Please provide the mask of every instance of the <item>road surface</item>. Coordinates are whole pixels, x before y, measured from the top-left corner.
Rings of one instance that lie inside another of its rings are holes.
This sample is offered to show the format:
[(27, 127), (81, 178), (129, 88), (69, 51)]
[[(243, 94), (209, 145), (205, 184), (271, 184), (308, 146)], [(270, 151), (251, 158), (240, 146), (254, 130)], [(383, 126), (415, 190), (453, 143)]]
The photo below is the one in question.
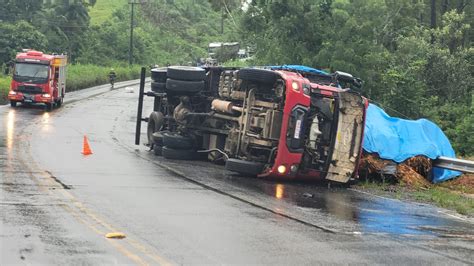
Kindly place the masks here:
[[(173, 161), (154, 156), (145, 145), (134, 146), (134, 137), (138, 86), (134, 85), (135, 94), (123, 88), (113, 90), (103, 86), (68, 94), (66, 103), (62, 108), (48, 113), (40, 106), (0, 107), (0, 167), (1, 171), (0, 254), (0, 265), (101, 265), (120, 264), (143, 265), (204, 264), (270, 264), (274, 265), (323, 264), (470, 264), (474, 261), (474, 229), (472, 220), (432, 206), (383, 198), (345, 188), (328, 188), (324, 185), (307, 183), (281, 183), (235, 175), (224, 170), (222, 166), (201, 162)], [(88, 156), (81, 155), (83, 135), (88, 137), (93, 154)], [(105, 238), (106, 233), (121, 232), (127, 237), (121, 239)], [(152, 99), (148, 98), (145, 103), (147, 114), (151, 111)], [(141, 142), (147, 142), (144, 133)], [(146, 122), (142, 130), (146, 133)]]

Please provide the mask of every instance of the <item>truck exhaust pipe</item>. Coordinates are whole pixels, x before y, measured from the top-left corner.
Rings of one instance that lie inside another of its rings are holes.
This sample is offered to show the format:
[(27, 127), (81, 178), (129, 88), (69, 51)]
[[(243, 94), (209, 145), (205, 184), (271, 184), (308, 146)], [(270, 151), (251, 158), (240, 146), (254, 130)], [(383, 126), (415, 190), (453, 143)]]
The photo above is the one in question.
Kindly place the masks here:
[(232, 102), (228, 101), (220, 100), (216, 99), (212, 101), (211, 105), (212, 109), (217, 111), (229, 114), (233, 114), (236, 112), (242, 112), (243, 109), (240, 107), (234, 106)]

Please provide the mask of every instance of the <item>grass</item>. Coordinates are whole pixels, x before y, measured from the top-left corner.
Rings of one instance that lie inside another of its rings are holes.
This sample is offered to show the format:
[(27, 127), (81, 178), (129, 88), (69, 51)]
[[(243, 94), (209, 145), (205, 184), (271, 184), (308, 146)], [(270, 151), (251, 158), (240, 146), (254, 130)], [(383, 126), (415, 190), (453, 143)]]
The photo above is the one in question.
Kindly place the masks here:
[[(402, 200), (407, 200), (433, 204), (440, 207), (456, 211), (461, 214), (473, 217), (474, 215), (474, 197), (472, 197), (474, 190), (473, 186), (470, 184), (466, 184), (466, 180), (472, 180), (473, 176), (466, 175), (456, 179), (438, 184), (434, 184), (427, 188), (421, 188), (407, 187), (400, 184), (386, 183), (379, 181), (370, 181), (366, 180), (358, 183), (355, 188), (376, 194), (390, 197)], [(464, 182), (458, 182), (462, 180)]]
[(0, 74), (0, 104), (3, 104), (7, 102), (7, 95), (10, 87), (11, 77), (5, 76), (1, 76)]
[(127, 4), (128, 0), (97, 0), (96, 4), (91, 8), (90, 7), (89, 13), (91, 20), (91, 24), (94, 25), (99, 25), (108, 20), (116, 9), (120, 8)]
[[(98, 85), (108, 83), (108, 74), (111, 68), (110, 67), (106, 67), (94, 65), (87, 65), (78, 64), (74, 65), (70, 65), (68, 68), (67, 85), (67, 91), (73, 91)], [(125, 66), (114, 66), (114, 69), (117, 75), (116, 81), (121, 81), (135, 79), (139, 78), (141, 66), (135, 65), (131, 67)]]
[(461, 214), (465, 215), (474, 216), (474, 199), (467, 197), (443, 187), (439, 186), (434, 186), (426, 190), (421, 190), (413, 192), (413, 196), (416, 200), (420, 201), (433, 203), (438, 206), (449, 209), (454, 210)]

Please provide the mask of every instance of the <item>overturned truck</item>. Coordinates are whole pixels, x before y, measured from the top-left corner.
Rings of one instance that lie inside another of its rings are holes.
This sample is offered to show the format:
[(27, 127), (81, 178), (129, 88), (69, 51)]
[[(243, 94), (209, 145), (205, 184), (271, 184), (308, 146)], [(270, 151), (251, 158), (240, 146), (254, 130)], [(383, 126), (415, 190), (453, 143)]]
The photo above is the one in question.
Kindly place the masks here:
[[(367, 99), (345, 87), (360, 85), (360, 80), (342, 72), (331, 74), (308, 68), (235, 68), (215, 67), (203, 68), (176, 66), (152, 69), (151, 91), (144, 92), (145, 69), (142, 69), (142, 79), (137, 120), (136, 144), (139, 144), (141, 121), (148, 122), (147, 131), (148, 141), (155, 154), (169, 159), (188, 160), (203, 159), (218, 163), (225, 163), (226, 170), (260, 177), (293, 179), (324, 179), (344, 183), (356, 176), (361, 154)], [(154, 96), (154, 111), (146, 118), (142, 118), (143, 96)]]

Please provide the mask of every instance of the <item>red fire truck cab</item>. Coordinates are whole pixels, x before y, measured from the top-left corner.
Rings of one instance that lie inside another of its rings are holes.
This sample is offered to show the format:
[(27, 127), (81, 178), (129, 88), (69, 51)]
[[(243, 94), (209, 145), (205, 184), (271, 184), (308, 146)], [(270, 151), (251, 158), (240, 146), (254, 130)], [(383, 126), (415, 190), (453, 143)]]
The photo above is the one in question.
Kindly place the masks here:
[(66, 89), (66, 75), (67, 55), (45, 54), (39, 51), (30, 50), (25, 52), (20, 53), (16, 56), (11, 87), (8, 97), (12, 107), (16, 107), (17, 103), (27, 104), (38, 103), (45, 103), (47, 111), (51, 111), (54, 106), (61, 107)]

